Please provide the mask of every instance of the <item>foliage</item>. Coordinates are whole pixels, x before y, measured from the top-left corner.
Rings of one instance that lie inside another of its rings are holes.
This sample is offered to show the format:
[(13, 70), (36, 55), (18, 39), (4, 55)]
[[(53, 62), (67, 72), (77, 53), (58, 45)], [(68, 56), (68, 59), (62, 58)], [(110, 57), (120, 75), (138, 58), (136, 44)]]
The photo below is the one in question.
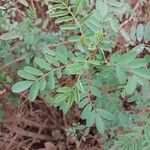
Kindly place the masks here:
[[(95, 126), (101, 135), (106, 135), (106, 129), (115, 131), (118, 128), (130, 129), (132, 125), (136, 124), (135, 117), (137, 111), (144, 107), (149, 105), (150, 73), (149, 67), (150, 59), (148, 55), (140, 56), (143, 51), (150, 52), (150, 46), (147, 44), (150, 40), (150, 22), (143, 24), (139, 24), (131, 28), (130, 33), (121, 28), (119, 22), (124, 14), (128, 15), (132, 12), (130, 7), (125, 1), (107, 0), (96, 0), (96, 3), (83, 0), (74, 0), (70, 1), (66, 0), (46, 0), (41, 3), (47, 6), (47, 17), (43, 22), (37, 18), (34, 9), (30, 8), (26, 0), (19, 0), (18, 2), (27, 7), (26, 18), (20, 23), (16, 22), (7, 24), (6, 14), (5, 7), (0, 9), (2, 22), (1, 26), (3, 33), (0, 37), (0, 49), (2, 53), (5, 51), (7, 55), (0, 55), (6, 63), (13, 60), (6, 60), (15, 47), (18, 56), (26, 60), (17, 72), (20, 80), (12, 86), (12, 92), (17, 93), (28, 91), (28, 96), (30, 101), (34, 101), (38, 96), (44, 99), (50, 104), (60, 109), (66, 114), (74, 103), (82, 110), (81, 119), (86, 120), (86, 127), (83, 125), (83, 130)], [(123, 144), (122, 149), (135, 149), (138, 143), (140, 147), (149, 134), (146, 127), (143, 134), (138, 132), (130, 133), (118, 137), (117, 147)], [(117, 38), (120, 33), (127, 41), (126, 47), (133, 46), (129, 51), (123, 54), (118, 52), (112, 53)], [(121, 99), (136, 103), (134, 115), (128, 111), (123, 111)], [(60, 30), (56, 33), (43, 31), (42, 27), (46, 29), (49, 20), (53, 21), (59, 26)], [(75, 79), (68, 84), (62, 86), (60, 82), (63, 77)], [(127, 143), (132, 138), (133, 144)], [(110, 59), (105, 53), (111, 54)]]
[(84, 141), (85, 140), (87, 139), (85, 138), (89, 133), (90, 128), (89, 128), (86, 126), (82, 124), (79, 123), (75, 124), (77, 123), (73, 123), (67, 130), (66, 128), (67, 135), (69, 135), (77, 139), (78, 141), (77, 137), (78, 139), (79, 134), (81, 134)]
[[(110, 149), (113, 150), (119, 149), (122, 150), (131, 150), (129, 149), (137, 150), (135, 149), (140, 150), (148, 150), (150, 147), (149, 139), (150, 137), (150, 128), (149, 126), (145, 126), (147, 127), (143, 127), (142, 129), (134, 129), (136, 130), (129, 133), (127, 133), (123, 135), (118, 135), (117, 139), (118, 139), (115, 143), (115, 145)], [(143, 130), (143, 134), (142, 132)]]

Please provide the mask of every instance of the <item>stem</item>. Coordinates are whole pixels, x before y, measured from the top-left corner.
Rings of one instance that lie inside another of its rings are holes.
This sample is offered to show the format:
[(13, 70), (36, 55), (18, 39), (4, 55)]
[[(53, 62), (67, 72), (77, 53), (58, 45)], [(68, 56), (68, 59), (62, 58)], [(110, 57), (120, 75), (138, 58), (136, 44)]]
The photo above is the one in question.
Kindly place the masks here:
[(53, 72), (57, 70), (57, 69), (61, 69), (67, 67), (65, 66), (61, 66), (61, 67), (53, 69), (54, 70), (51, 70), (47, 73), (42, 76), (35, 81), (38, 81), (44, 77), (44, 78), (48, 76), (48, 74), (52, 71)]
[[(0, 71), (4, 69), (10, 65), (20, 61), (22, 61), (27, 58), (27, 57), (31, 55), (31, 53), (27, 54), (27, 55), (16, 59), (11, 61), (5, 65), (0, 68)], [(62, 45), (66, 45), (70, 43), (67, 41), (63, 41), (55, 44), (48, 44), (47, 46), (50, 48), (55, 48)], [(10, 50), (11, 51), (15, 50), (14, 49), (14, 48)], [(1, 53), (0, 52), (0, 54), (1, 54)]]
[(63, 1), (63, 4), (67, 9), (73, 18), (76, 24), (80, 30), (82, 36), (84, 37), (84, 34), (80, 25), (78, 21), (70, 9), (70, 7), (68, 7)]
[(21, 57), (12, 61), (11, 61), (5, 65), (0, 68), (0, 71), (4, 69), (10, 65), (15, 63), (19, 61), (21, 61), (25, 59), (30, 55), (32, 54), (28, 54), (28, 55)]
[(132, 69), (126, 66), (121, 64), (109, 63), (108, 62), (109, 67), (110, 65), (115, 66), (120, 66), (125, 69), (130, 73), (134, 74), (140, 77), (143, 77), (137, 74), (132, 72)]
[(47, 46), (50, 48), (55, 48), (62, 45), (66, 45), (69, 44), (69, 41), (64, 41), (54, 44), (48, 44)]

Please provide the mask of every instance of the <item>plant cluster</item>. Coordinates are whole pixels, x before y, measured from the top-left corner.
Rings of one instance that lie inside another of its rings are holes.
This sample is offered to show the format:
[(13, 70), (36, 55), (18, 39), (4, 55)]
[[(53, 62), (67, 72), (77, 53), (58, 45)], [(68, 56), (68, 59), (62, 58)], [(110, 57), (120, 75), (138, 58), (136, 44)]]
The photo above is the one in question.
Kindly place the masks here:
[[(2, 21), (1, 27), (4, 33), (0, 36), (0, 41), (1, 45), (0, 49), (2, 52), (7, 51), (7, 55), (10, 55), (14, 48), (17, 50), (17, 55), (23, 57), (26, 61), (17, 72), (20, 80), (16, 83), (11, 88), (14, 93), (20, 93), (28, 90), (28, 97), (30, 101), (36, 100), (37, 96), (41, 97), (51, 105), (57, 107), (65, 113), (75, 104), (82, 110), (81, 117), (86, 123), (81, 130), (88, 129), (94, 126), (106, 141), (105, 149), (109, 149), (112, 144), (115, 143), (111, 149), (133, 149), (138, 150), (149, 149), (149, 117), (147, 113), (139, 114), (140, 110), (150, 105), (150, 70), (149, 68), (150, 58), (149, 54), (150, 50), (149, 40), (150, 42), (150, 22), (131, 27), (130, 33), (121, 28), (119, 22), (124, 14), (128, 16), (132, 14), (132, 10), (128, 4), (123, 0), (118, 1), (114, 0), (97, 0), (93, 2), (86, 0), (45, 0), (42, 4), (47, 6), (47, 19), (42, 22), (30, 7), (27, 11), (27, 17), (20, 23), (7, 23), (8, 19), (2, 17), (0, 21)], [(112, 50), (116, 45), (116, 40), (120, 34), (125, 38), (128, 49), (126, 53), (113, 52)], [(59, 31), (55, 33), (44, 31), (41, 29), (46, 27), (50, 19), (59, 26)], [(132, 111), (123, 110), (123, 100), (129, 103), (134, 103), (135, 107)], [(128, 132), (122, 135), (115, 135), (118, 128), (122, 128)], [(71, 81), (62, 86), (60, 80), (65, 77)], [(5, 8), (0, 8), (1, 16), (6, 16)], [(20, 3), (28, 7), (28, 2), (25, 0), (19, 0)], [(144, 122), (142, 126), (137, 126), (140, 121)], [(110, 139), (105, 131), (110, 132), (111, 136)], [(0, 56), (6, 61), (5, 56)], [(143, 56), (143, 51), (146, 54)], [(15, 46), (13, 43), (15, 40)]]

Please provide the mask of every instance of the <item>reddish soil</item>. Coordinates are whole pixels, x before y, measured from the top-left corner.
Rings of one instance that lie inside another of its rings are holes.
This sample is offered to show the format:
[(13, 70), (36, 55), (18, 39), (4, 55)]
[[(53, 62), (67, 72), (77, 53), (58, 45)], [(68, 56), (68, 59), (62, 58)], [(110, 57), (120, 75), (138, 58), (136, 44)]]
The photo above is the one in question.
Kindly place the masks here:
[[(85, 142), (83, 137), (80, 133), (77, 135), (77, 139), (67, 135), (65, 129), (69, 127), (72, 123), (77, 121), (81, 122), (80, 117), (80, 110), (75, 106), (72, 107), (70, 112), (66, 115), (63, 115), (61, 111), (51, 106), (46, 102), (40, 98), (31, 103), (27, 99), (25, 94), (22, 96), (21, 105), (17, 107), (10, 103), (5, 96), (6, 93), (10, 91), (8, 87), (8, 91), (0, 91), (0, 103), (4, 106), (5, 114), (4, 119), (1, 124), (0, 131), (0, 150), (103, 150), (103, 143), (98, 133), (92, 128), (89, 135), (85, 137)], [(137, 13), (139, 20), (135, 21), (131, 18), (124, 20), (122, 24), (123, 27), (128, 30), (131, 26), (131, 25), (150, 20), (150, 0), (149, 1), (149, 5), (143, 7), (139, 5), (138, 0), (129, 0), (129, 2), (134, 8)], [(40, 7), (38, 3), (31, 0), (32, 7), (36, 7), (39, 16), (45, 19), (44, 8)], [(113, 50), (116, 51), (122, 48), (122, 51), (126, 51), (125, 47), (123, 46), (125, 43), (123, 39), (119, 37), (117, 47)], [(54, 24), (49, 23), (47, 29), (58, 31), (58, 27), (53, 25)], [(23, 17), (18, 14), (16, 20), (21, 21)], [(126, 103), (124, 107), (130, 108), (132, 104)], [(23, 7), (19, 6), (19, 9), (26, 9)], [(64, 81), (62, 81), (63, 86), (64, 85)]]

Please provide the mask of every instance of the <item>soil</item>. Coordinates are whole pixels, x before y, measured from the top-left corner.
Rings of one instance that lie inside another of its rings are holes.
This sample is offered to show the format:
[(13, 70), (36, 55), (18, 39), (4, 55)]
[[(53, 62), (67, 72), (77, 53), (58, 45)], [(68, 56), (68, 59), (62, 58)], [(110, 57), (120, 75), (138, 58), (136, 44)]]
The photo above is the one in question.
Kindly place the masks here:
[(101, 145), (103, 145), (99, 139), (100, 139), (99, 135), (91, 132), (91, 134), (87, 136), (85, 143), (82, 139), (82, 135), (78, 135), (78, 142), (75, 138), (66, 135), (65, 129), (69, 127), (72, 123), (80, 120), (79, 115), (80, 115), (80, 111), (75, 105), (67, 115), (63, 115), (63, 113), (57, 109), (51, 106), (46, 102), (42, 99), (38, 99), (32, 103), (27, 100), (29, 99), (23, 99), (18, 109), (9, 102), (5, 103), (5, 118), (1, 124), (0, 141), (0, 149), (5, 150), (77, 150), (75, 149), (82, 150), (98, 150), (102, 149)]

